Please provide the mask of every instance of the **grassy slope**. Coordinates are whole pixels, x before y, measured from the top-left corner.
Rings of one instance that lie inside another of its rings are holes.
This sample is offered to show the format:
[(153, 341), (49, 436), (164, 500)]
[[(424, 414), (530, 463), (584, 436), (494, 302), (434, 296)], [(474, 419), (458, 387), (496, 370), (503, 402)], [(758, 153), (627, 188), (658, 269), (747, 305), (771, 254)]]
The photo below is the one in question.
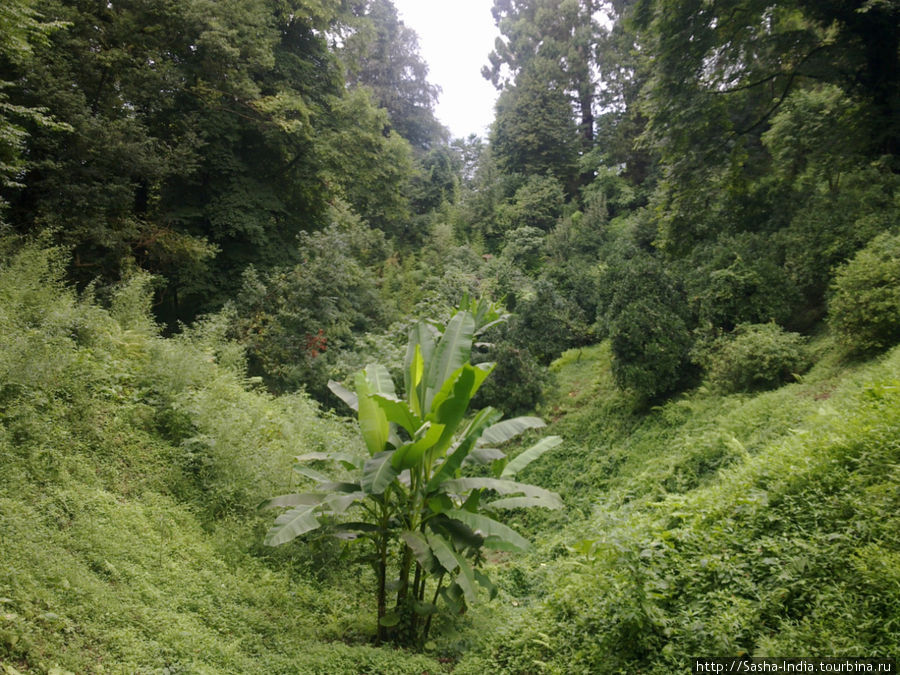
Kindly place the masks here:
[(531, 466), (522, 479), (559, 489), (573, 508), (567, 513), (522, 521), (540, 541), (539, 549), (514, 575), (506, 574), (504, 611), (490, 616), (498, 635), (464, 658), (456, 672), (651, 673), (690, 672), (690, 656), (752, 654), (782, 656), (898, 656), (900, 626), (900, 348), (869, 364), (847, 366), (834, 357), (827, 339), (818, 341), (818, 366), (799, 383), (756, 395), (717, 396), (700, 389), (642, 415), (633, 412), (633, 402), (613, 388), (606, 345), (568, 352), (555, 364), (560, 390), (546, 411), (557, 420), (552, 431), (568, 439), (552, 460)]
[(220, 337), (221, 327), (211, 323), (178, 340), (162, 340), (147, 319), (147, 295), (139, 279), (120, 293), (110, 314), (88, 301), (80, 302), (57, 283), (52, 256), (30, 249), (0, 267), (0, 672), (46, 672), (54, 668), (77, 673), (416, 673), (440, 671), (434, 660), (364, 645), (372, 633), (371, 574), (336, 560), (334, 548), (268, 550), (258, 545), (273, 514), (258, 515), (255, 506), (262, 498), (285, 491), (290, 457), (300, 450), (356, 444), (355, 438), (340, 421), (325, 419), (303, 396), (274, 399), (249, 389), (240, 376), (240, 360)]
[[(336, 547), (295, 545), (269, 551), (258, 545), (272, 514), (259, 515), (253, 506), (262, 498), (286, 490), (288, 458), (301, 450), (355, 446), (356, 438), (340, 421), (324, 418), (304, 397), (269, 398), (241, 379), (241, 360), (221, 338), (221, 326), (212, 322), (177, 340), (161, 340), (147, 319), (146, 295), (139, 280), (119, 293), (110, 313), (61, 289), (45, 253), (29, 251), (0, 267), (0, 664), (19, 671), (249, 673), (435, 673), (445, 667), (434, 659), (364, 645), (372, 630), (371, 572), (338, 559)], [(782, 655), (895, 655), (900, 641), (900, 349), (868, 364), (849, 366), (836, 360), (827, 341), (820, 341), (818, 365), (801, 383), (758, 395), (719, 396), (699, 390), (644, 414), (612, 386), (606, 345), (568, 352), (557, 362), (558, 393), (543, 412), (567, 443), (524, 471), (522, 479), (560, 489), (569, 507), (565, 512), (520, 514), (516, 525), (538, 541), (533, 553), (523, 557), (496, 556), (491, 562), (501, 597), (459, 618), (438, 618), (431, 652), (457, 660), (455, 673), (687, 672), (691, 655), (752, 653)]]

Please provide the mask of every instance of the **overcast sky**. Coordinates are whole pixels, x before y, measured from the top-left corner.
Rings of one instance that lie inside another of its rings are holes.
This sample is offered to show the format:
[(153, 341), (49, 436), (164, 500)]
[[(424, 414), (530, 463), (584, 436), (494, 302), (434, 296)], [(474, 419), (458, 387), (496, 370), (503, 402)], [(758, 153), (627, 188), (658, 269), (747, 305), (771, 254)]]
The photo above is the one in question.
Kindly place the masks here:
[(481, 68), (488, 63), (487, 57), (492, 49), (497, 33), (490, 10), (492, 5), (491, 0), (393, 0), (403, 22), (419, 35), (420, 56), (429, 64), (429, 81), (443, 89), (435, 112), (440, 121), (450, 128), (453, 137), (466, 137), (472, 132), (484, 137), (487, 128), (493, 119), (493, 107), (497, 94), (493, 86), (480, 75)]

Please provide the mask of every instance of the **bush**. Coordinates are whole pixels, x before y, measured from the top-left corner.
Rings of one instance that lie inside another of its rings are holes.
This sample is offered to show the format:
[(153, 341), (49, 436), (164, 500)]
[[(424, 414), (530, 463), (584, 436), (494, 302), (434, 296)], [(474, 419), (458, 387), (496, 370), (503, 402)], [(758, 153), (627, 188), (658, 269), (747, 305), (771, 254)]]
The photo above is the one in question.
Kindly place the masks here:
[(618, 314), (610, 324), (609, 332), (613, 354), (612, 371), (618, 387), (631, 389), (640, 395), (651, 399), (675, 390), (683, 378), (691, 341), (690, 333), (684, 321), (668, 307), (654, 298), (639, 300)]
[(763, 324), (743, 324), (737, 327), (733, 333), (717, 340), (706, 360), (708, 381), (715, 389), (725, 392), (744, 392), (773, 388), (791, 380), (795, 375), (803, 372), (811, 365), (804, 351), (805, 338), (798, 334), (785, 331), (775, 323)]
[(493, 345), (484, 356), (484, 361), (496, 363), (491, 379), (490, 377), (476, 395), (475, 404), (480, 407), (492, 406), (501, 410), (508, 416), (522, 415), (534, 411), (543, 398), (544, 391), (550, 385), (552, 378), (548, 369), (540, 365), (528, 349), (516, 347), (506, 340)]
[(601, 301), (605, 306), (598, 319), (610, 338), (612, 351), (612, 371), (618, 387), (631, 389), (644, 399), (652, 399), (673, 391), (682, 384), (689, 370), (688, 354), (693, 342), (687, 319), (687, 305), (678, 279), (672, 276), (655, 257), (633, 250), (605, 269), (601, 283)]
[(244, 271), (242, 287), (234, 302), (232, 336), (247, 348), (251, 372), (263, 376), (270, 389), (278, 393), (302, 389), (323, 401), (329, 400), (326, 386), (334, 353), (351, 344), (353, 335), (386, 327), (389, 309), (379, 296), (374, 262), (383, 258), (387, 251), (383, 234), (356, 221), (337, 222), (320, 232), (301, 235), (298, 242), (302, 263), (290, 268), (278, 268), (261, 275), (250, 266)]
[(572, 347), (590, 344), (594, 337), (583, 313), (573, 299), (563, 294), (552, 281), (541, 277), (534, 284), (532, 293), (518, 299), (507, 330), (507, 335), (511, 343), (516, 347), (528, 349), (540, 364), (547, 365), (564, 351)]
[(900, 235), (892, 235), (885, 233), (875, 238), (850, 261), (838, 269), (832, 285), (832, 293), (829, 303), (829, 323), (841, 343), (851, 352), (860, 354), (879, 351), (900, 342)]

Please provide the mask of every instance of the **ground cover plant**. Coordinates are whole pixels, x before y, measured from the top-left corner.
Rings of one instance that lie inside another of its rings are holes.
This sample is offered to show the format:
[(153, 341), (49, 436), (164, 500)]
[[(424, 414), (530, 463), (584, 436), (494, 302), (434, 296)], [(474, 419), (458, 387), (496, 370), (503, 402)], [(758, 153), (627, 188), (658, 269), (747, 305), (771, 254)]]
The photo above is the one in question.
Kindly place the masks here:
[[(780, 656), (787, 654), (866, 654), (897, 658), (900, 554), (897, 517), (898, 473), (893, 469), (900, 454), (900, 349), (871, 364), (850, 366), (839, 359), (840, 349), (828, 338), (813, 345), (821, 358), (802, 382), (764, 393), (723, 395), (699, 390), (643, 414), (627, 398), (616, 402), (607, 346), (568, 352), (555, 368), (562, 388), (552, 402), (560, 418), (553, 428), (568, 440), (556, 451), (561, 463), (531, 467), (524, 478), (556, 485), (567, 503), (582, 507), (567, 517), (530, 521), (537, 548), (516, 582), (504, 584), (517, 602), (490, 620), (503, 629), (465, 656), (455, 672), (550, 673), (690, 672), (690, 659), (697, 654)], [(568, 435), (574, 426), (584, 433)]]

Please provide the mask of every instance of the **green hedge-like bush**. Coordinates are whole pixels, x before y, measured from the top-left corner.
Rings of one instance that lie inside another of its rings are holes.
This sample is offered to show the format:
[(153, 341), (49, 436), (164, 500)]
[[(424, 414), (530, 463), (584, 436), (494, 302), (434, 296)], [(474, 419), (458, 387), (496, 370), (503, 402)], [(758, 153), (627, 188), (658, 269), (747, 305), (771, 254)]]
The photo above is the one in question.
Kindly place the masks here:
[(792, 380), (795, 374), (799, 374), (808, 369), (810, 363), (805, 351), (805, 338), (799, 334), (785, 331), (775, 323), (761, 324), (743, 324), (737, 327), (733, 333), (717, 340), (706, 359), (707, 376), (709, 384), (717, 390), (724, 392), (745, 392), (773, 388)]
[(484, 356), (482, 360), (496, 363), (492, 376), (488, 379), (479, 391), (475, 400), (477, 405), (484, 407), (491, 406), (503, 411), (508, 416), (523, 415), (532, 412), (543, 399), (545, 389), (551, 384), (552, 378), (549, 370), (540, 365), (528, 349), (518, 347), (507, 341), (503, 341), (493, 345)]
[(850, 352), (860, 354), (879, 351), (900, 342), (900, 234), (891, 235), (886, 233), (875, 238), (852, 259), (838, 269), (832, 284), (828, 321), (840, 341)]

